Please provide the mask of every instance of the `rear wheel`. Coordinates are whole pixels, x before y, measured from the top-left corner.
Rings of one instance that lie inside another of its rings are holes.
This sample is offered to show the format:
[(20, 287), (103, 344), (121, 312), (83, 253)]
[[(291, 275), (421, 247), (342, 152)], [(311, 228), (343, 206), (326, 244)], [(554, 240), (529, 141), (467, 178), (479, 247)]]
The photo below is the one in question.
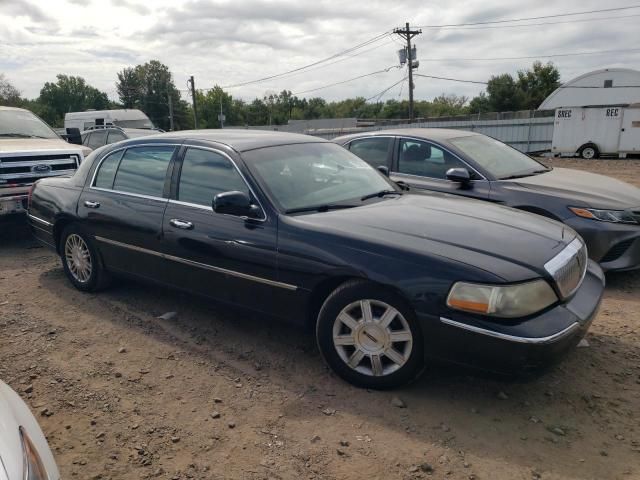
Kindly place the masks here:
[(340, 377), (359, 387), (380, 389), (396, 387), (412, 380), (424, 369), (423, 342), (422, 334), (414, 313), (403, 298), (382, 286), (362, 281), (352, 281), (341, 286), (328, 297), (321, 309), (318, 319), (316, 332), (319, 348), (326, 362)]
[(80, 290), (85, 291), (96, 291), (106, 287), (109, 282), (109, 278), (108, 274), (105, 270), (90, 237), (75, 225), (71, 225), (66, 227), (61, 236), (61, 244), (60, 253), (65, 273), (73, 285)]
[(580, 148), (579, 154), (581, 158), (586, 159), (595, 159), (599, 157), (599, 151), (596, 145), (590, 144), (588, 144)]

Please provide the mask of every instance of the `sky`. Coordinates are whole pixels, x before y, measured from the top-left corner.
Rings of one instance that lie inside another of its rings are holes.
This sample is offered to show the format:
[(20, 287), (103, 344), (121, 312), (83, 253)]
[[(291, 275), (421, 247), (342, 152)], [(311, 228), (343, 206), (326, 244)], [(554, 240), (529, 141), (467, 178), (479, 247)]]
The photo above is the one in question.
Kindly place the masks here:
[[(639, 5), (598, 0), (530, 1), (502, 0), (459, 0), (455, 2), (420, 0), (306, 0), (153, 0), (0, 0), (0, 72), (28, 98), (37, 97), (43, 84), (60, 73), (81, 76), (116, 101), (116, 73), (122, 69), (156, 59), (168, 65), (186, 100), (188, 76), (194, 75), (197, 88), (232, 85), (288, 71), (328, 57), (379, 36), (375, 42), (307, 70), (268, 81), (225, 89), (235, 97), (249, 100), (286, 89), (301, 97), (321, 96), (329, 101), (358, 96), (382, 100), (407, 98), (406, 68), (400, 69), (397, 54), (403, 42), (398, 35), (382, 35), (406, 24), (422, 27), (422, 33), (414, 38), (420, 66), (414, 71), (418, 74), (485, 82), (492, 74), (511, 73), (530, 67), (534, 59), (500, 59), (506, 57), (533, 57), (552, 62), (560, 69), (562, 82), (595, 69), (617, 67), (640, 69), (639, 8), (620, 11), (509, 23), (451, 28), (440, 25), (481, 22)], [(485, 88), (481, 85), (415, 77), (415, 98), (430, 100), (443, 93), (473, 97)], [(312, 92), (302, 92), (389, 68), (386, 72)], [(544, 56), (568, 53), (610, 51), (606, 54), (549, 58)], [(395, 86), (378, 98), (379, 93), (397, 82)]]

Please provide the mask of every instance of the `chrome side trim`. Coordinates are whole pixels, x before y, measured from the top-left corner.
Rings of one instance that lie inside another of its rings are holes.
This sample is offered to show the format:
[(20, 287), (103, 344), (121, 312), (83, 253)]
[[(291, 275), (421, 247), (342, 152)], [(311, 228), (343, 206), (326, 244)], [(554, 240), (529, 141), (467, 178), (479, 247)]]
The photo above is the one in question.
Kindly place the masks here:
[(524, 337), (504, 334), (459, 322), (444, 317), (440, 317), (440, 321), (445, 324), (476, 333), (511, 342), (526, 344), (543, 344), (550, 343), (563, 337), (568, 335), (580, 326), (579, 322), (575, 322), (568, 327), (552, 335), (545, 337)]
[(105, 243), (143, 253), (149, 254), (180, 263), (224, 274), (233, 276), (247, 280), (285, 289), (294, 291), (298, 289), (297, 286), (267, 279), (210, 265), (179, 257), (174, 256), (132, 245), (105, 238), (99, 236), (95, 236), (95, 240)]
[(127, 196), (152, 200), (156, 200), (161, 201), (166, 203), (168, 199), (163, 197), (152, 196), (134, 193), (116, 190), (111, 189), (107, 189), (99, 187), (90, 187), (90, 190), (94, 190), (98, 191), (114, 193)]
[(40, 223), (48, 226), (52, 226), (53, 225), (52, 223), (33, 215), (29, 213), (28, 212), (28, 217), (33, 220)]

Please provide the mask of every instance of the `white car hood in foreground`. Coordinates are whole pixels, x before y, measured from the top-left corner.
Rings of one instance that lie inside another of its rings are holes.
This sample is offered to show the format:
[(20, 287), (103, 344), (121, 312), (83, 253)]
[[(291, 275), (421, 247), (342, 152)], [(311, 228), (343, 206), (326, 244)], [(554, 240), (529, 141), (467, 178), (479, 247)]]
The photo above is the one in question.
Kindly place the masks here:
[(24, 476), (23, 467), (23, 455), (19, 430), (20, 425), (26, 431), (38, 452), (49, 475), (49, 480), (59, 480), (59, 473), (49, 446), (37, 422), (27, 406), (18, 395), (0, 380), (0, 480), (23, 480)]

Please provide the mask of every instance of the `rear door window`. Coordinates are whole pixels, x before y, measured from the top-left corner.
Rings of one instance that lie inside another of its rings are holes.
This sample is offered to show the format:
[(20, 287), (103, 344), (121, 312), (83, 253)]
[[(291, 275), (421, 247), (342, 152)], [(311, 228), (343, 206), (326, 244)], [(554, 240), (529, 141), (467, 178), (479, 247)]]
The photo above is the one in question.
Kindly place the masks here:
[(97, 130), (92, 132), (88, 141), (87, 146), (93, 149), (95, 149), (105, 145), (106, 144), (107, 130)]
[(240, 191), (250, 195), (248, 187), (244, 180), (230, 160), (224, 156), (216, 152), (194, 148), (188, 148), (185, 154), (182, 166), (178, 188), (177, 199), (184, 202), (211, 207), (214, 196), (220, 193), (231, 191)]
[(118, 191), (156, 197), (162, 197), (168, 167), (176, 147), (168, 146), (148, 146), (127, 149), (119, 165), (115, 178), (113, 189)]
[(125, 134), (118, 130), (109, 130), (107, 143), (110, 144), (120, 141), (124, 140), (127, 138)]
[(123, 151), (118, 151), (106, 157), (101, 163), (97, 172), (93, 186), (97, 188), (108, 189), (112, 189), (117, 169), (123, 154)]
[(381, 138), (370, 138), (355, 140), (351, 142), (349, 147), (350, 151), (371, 165), (376, 168), (380, 166), (388, 166), (388, 156), (393, 140), (391, 137), (383, 137)]

